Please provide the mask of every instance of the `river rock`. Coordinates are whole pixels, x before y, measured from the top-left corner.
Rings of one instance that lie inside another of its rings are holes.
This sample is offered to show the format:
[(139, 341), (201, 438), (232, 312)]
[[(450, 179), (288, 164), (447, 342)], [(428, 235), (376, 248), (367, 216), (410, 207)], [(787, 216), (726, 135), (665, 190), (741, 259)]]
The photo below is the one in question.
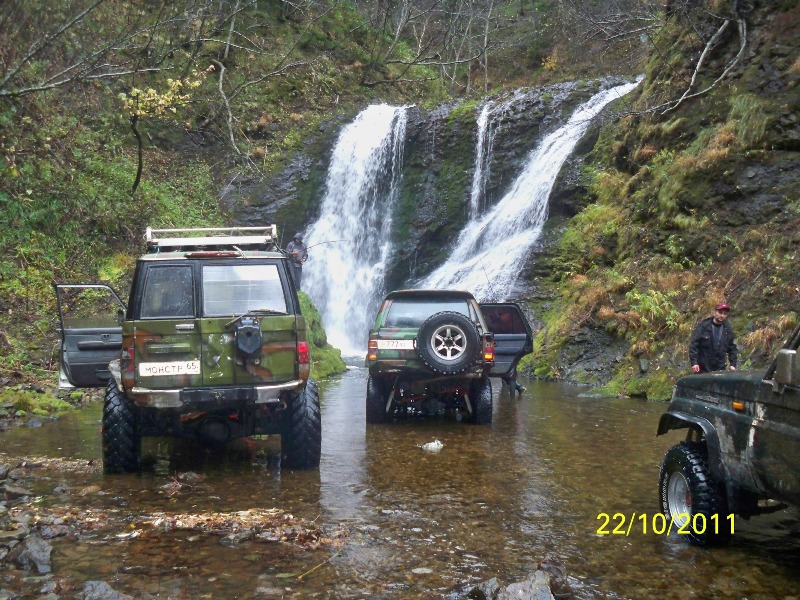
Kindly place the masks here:
[(76, 600), (133, 600), (132, 596), (126, 595), (116, 591), (107, 582), (97, 581), (90, 581), (85, 583), (81, 593), (75, 596)]
[(11, 470), (11, 466), (4, 464), (0, 464), (0, 480), (3, 480), (7, 478)]
[(21, 498), (33, 496), (34, 494), (33, 492), (24, 488), (18, 486), (6, 484), (4, 490), (5, 498), (8, 500), (20, 499)]
[(232, 533), (222, 538), (221, 543), (226, 546), (235, 546), (247, 541), (254, 539), (255, 533), (252, 529)]
[(9, 554), (9, 559), (26, 571), (30, 571), (35, 568), (38, 573), (49, 573), (51, 570), (51, 562), (50, 557), (52, 549), (49, 543), (37, 536), (33, 535), (27, 537), (18, 545), (13, 548)]
[(550, 587), (550, 579), (548, 574), (541, 570), (536, 570), (533, 575), (524, 581), (511, 584), (505, 589), (501, 589), (497, 596), (497, 600), (554, 600)]
[(24, 525), (16, 529), (8, 530), (0, 530), (0, 545), (7, 545), (11, 542), (20, 541), (29, 535), (30, 531), (27, 526)]
[(504, 588), (496, 578), (481, 583), (470, 590), (467, 597), (473, 600), (555, 600), (550, 588), (550, 575), (543, 570), (537, 570), (525, 580), (513, 583)]

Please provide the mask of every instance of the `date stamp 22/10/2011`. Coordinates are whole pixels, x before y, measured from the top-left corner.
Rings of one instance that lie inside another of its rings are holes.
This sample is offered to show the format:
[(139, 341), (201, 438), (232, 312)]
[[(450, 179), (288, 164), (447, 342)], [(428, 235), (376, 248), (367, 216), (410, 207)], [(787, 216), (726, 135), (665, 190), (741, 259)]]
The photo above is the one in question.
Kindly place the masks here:
[(648, 514), (634, 512), (629, 515), (619, 512), (611, 514), (607, 513), (598, 513), (597, 518), (601, 523), (596, 531), (597, 535), (618, 535), (629, 536), (633, 533), (664, 535), (676, 534), (683, 535), (712, 533), (716, 534), (729, 531), (732, 536), (734, 532), (734, 514), (723, 515), (715, 514), (707, 516), (701, 513), (693, 515), (686, 513), (681, 513), (672, 517), (668, 517), (661, 513)]

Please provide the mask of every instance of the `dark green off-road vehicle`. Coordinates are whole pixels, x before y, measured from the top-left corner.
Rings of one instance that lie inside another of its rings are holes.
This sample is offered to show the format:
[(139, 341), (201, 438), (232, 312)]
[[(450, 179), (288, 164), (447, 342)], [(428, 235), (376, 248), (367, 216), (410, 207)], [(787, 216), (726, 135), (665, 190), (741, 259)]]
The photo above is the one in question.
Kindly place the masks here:
[(798, 352), (800, 333), (798, 328), (766, 372), (730, 371), (685, 376), (676, 383), (670, 405), (660, 421), (657, 434), (662, 435), (673, 429), (687, 429), (686, 440), (668, 450), (660, 470), (660, 500), (662, 512), (675, 525), (673, 532), (681, 524), (688, 540), (699, 545), (718, 545), (728, 543), (732, 533), (734, 514), (745, 518), (784, 508), (788, 505), (800, 507), (800, 359)]
[(400, 290), (387, 295), (379, 310), (373, 327), (369, 333), (366, 365), (369, 370), (366, 400), (366, 419), (368, 423), (383, 423), (397, 415), (434, 415), (452, 411), (459, 417), (466, 416), (469, 423), (491, 424), (493, 403), (490, 376), (503, 377), (515, 369), (520, 358), (532, 351), (532, 331), (520, 307), (516, 304), (478, 303), (470, 292), (449, 290)]
[(309, 470), (319, 466), (321, 443), (321, 419), (317, 386), (309, 376), (310, 365), (305, 323), (285, 254), (277, 248), (275, 225), (256, 228), (146, 230), (148, 253), (138, 259), (127, 307), (115, 291), (105, 284), (55, 284), (61, 327), (61, 387), (106, 387), (102, 431), (103, 460), (105, 472), (133, 472), (141, 468), (141, 439), (146, 436), (177, 436), (194, 438), (208, 444), (221, 445), (236, 438), (261, 434), (281, 434), (282, 466)]

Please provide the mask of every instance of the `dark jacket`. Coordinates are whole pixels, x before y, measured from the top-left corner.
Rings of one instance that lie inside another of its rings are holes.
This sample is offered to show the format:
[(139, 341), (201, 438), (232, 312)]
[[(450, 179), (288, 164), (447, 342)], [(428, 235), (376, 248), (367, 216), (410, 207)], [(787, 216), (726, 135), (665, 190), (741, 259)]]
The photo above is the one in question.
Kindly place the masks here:
[(286, 252), (289, 256), (292, 262), (296, 265), (302, 265), (308, 257), (308, 251), (306, 245), (301, 241), (296, 241), (292, 240), (286, 247)]
[(714, 346), (712, 327), (713, 317), (709, 317), (701, 322), (696, 328), (690, 342), (689, 353), (691, 365), (699, 364), (702, 372), (726, 370), (726, 356), (731, 366), (736, 367), (737, 363), (738, 352), (732, 327), (727, 320), (722, 323), (722, 330), (718, 347)]

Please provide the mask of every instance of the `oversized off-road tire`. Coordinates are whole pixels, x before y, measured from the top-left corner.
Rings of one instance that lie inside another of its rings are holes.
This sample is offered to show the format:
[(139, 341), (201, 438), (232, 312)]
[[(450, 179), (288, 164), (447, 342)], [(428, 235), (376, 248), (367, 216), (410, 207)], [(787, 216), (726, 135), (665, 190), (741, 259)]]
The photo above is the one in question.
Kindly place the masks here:
[(691, 543), (702, 546), (718, 546), (727, 544), (731, 536), (731, 526), (723, 486), (710, 475), (705, 445), (693, 442), (683, 442), (669, 449), (662, 463), (659, 482), (661, 510), (673, 532), (680, 529)]
[(470, 385), (469, 394), (472, 410), (469, 421), (476, 424), (490, 424), (492, 420), (493, 400), (491, 383), (489, 377), (481, 377), (483, 378), (473, 380)]
[(460, 313), (449, 311), (444, 311), (433, 315), (423, 322), (419, 330), (416, 341), (417, 351), (422, 361), (433, 371), (446, 375), (456, 375), (465, 372), (475, 360), (481, 347), (479, 334), (475, 325), (470, 319)]
[(115, 381), (112, 377), (107, 386), (103, 410), (102, 427), (103, 464), (105, 473), (132, 472), (139, 471), (141, 464), (141, 437), (137, 430), (136, 415), (133, 404), (119, 389)]
[(388, 415), (386, 409), (386, 403), (388, 399), (386, 391), (386, 386), (380, 379), (370, 375), (367, 382), (366, 403), (366, 422), (370, 424), (378, 424), (388, 422)]
[(284, 420), (281, 433), (281, 442), (282, 466), (294, 469), (314, 469), (319, 467), (321, 451), (321, 413), (317, 386), (314, 380), (309, 379), (304, 389), (291, 397), (284, 415)]

